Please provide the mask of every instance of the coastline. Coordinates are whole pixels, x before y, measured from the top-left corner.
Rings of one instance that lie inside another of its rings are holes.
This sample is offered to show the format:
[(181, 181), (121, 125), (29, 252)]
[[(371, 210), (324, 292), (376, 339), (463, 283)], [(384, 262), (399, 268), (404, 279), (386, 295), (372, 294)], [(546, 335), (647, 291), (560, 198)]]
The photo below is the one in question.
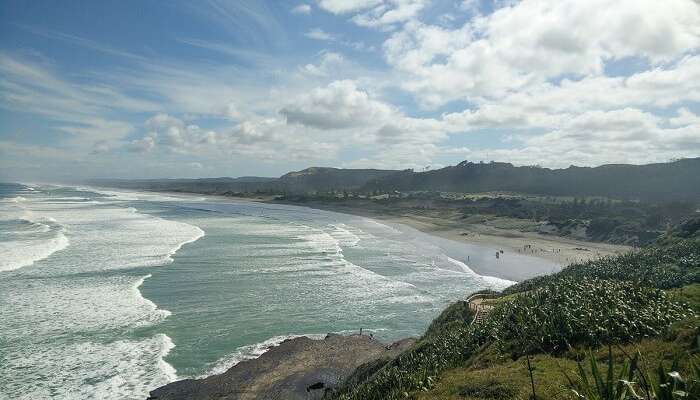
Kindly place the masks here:
[(147, 400), (204, 400), (219, 398), (246, 400), (283, 398), (289, 400), (322, 399), (327, 392), (337, 390), (342, 383), (354, 373), (355, 369), (367, 363), (378, 363), (382, 365), (416, 343), (416, 339), (410, 338), (402, 339), (390, 344), (384, 344), (366, 335), (349, 335), (329, 334), (321, 339), (313, 339), (303, 336), (283, 341), (277, 346), (272, 347), (256, 358), (243, 361), (221, 373), (202, 378), (178, 380), (152, 390)]
[(404, 216), (396, 217), (389, 216), (385, 218), (375, 216), (372, 218), (408, 225), (422, 232), (458, 242), (483, 245), (500, 248), (505, 250), (548, 260), (564, 266), (574, 262), (578, 262), (623, 253), (634, 249), (629, 246), (617, 245), (585, 241), (550, 235), (544, 235), (537, 233), (497, 228), (481, 224), (475, 224), (457, 227), (444, 224), (439, 220), (429, 217)]
[[(289, 205), (364, 217), (387, 223), (407, 226), (429, 235), (459, 243), (484, 246), (512, 253), (539, 258), (563, 267), (571, 263), (586, 261), (602, 257), (616, 255), (635, 250), (632, 246), (595, 242), (535, 232), (528, 232), (513, 228), (498, 227), (484, 223), (470, 223), (460, 219), (454, 211), (446, 210), (429, 210), (374, 206), (362, 207), (356, 205), (350, 206), (341, 202), (336, 203), (315, 201), (303, 202), (281, 201), (270, 195), (251, 197), (230, 196), (226, 195), (169, 191), (153, 191), (157, 193), (196, 198), (202, 201), (202, 196), (220, 200)], [(512, 279), (513, 276), (501, 276), (490, 271), (481, 271), (480, 275), (488, 275), (503, 279)], [(552, 272), (548, 270), (543, 274)]]
[(273, 197), (253, 198), (213, 195), (212, 197), (229, 199), (239, 201), (247, 201), (298, 206), (353, 215), (390, 223), (405, 225), (427, 234), (456, 242), (480, 245), (501, 249), (507, 252), (537, 257), (565, 266), (571, 263), (624, 253), (635, 249), (631, 246), (594, 242), (534, 232), (525, 232), (515, 229), (506, 229), (478, 223), (466, 223), (457, 220), (455, 216), (448, 213), (440, 213), (440, 215), (431, 215), (421, 210), (394, 209), (388, 210), (355, 207), (324, 202), (310, 202), (304, 203), (277, 201)]

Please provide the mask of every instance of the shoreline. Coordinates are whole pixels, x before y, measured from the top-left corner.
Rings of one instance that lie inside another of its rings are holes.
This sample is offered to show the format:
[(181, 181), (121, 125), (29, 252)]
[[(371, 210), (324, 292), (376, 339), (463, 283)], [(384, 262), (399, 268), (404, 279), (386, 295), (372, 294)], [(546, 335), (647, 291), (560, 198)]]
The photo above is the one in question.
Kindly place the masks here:
[[(407, 226), (425, 234), (454, 242), (493, 248), (509, 253), (538, 258), (558, 265), (560, 269), (574, 262), (581, 262), (608, 256), (616, 255), (635, 250), (630, 246), (589, 241), (553, 235), (548, 235), (535, 232), (526, 232), (516, 229), (505, 229), (481, 223), (467, 223), (458, 219), (447, 211), (438, 215), (430, 215), (424, 210), (402, 209), (384, 209), (369, 207), (364, 208), (338, 203), (311, 201), (305, 203), (275, 200), (275, 196), (268, 195), (253, 197), (243, 197), (212, 194), (170, 191), (151, 191), (157, 193), (186, 197), (196, 197), (201, 201), (202, 197), (220, 200), (286, 205), (333, 212), (367, 218), (391, 224)], [(482, 270), (477, 266), (468, 266), (481, 276), (492, 276), (500, 279), (513, 280), (512, 274), (503, 275), (491, 270)], [(547, 270), (544, 274), (555, 272)], [(123, 189), (110, 187), (118, 191)]]
[(335, 390), (362, 365), (370, 362), (385, 363), (416, 343), (415, 338), (406, 338), (386, 345), (366, 335), (342, 335), (329, 333), (323, 339), (312, 339), (306, 336), (302, 336), (283, 341), (279, 345), (272, 347), (256, 358), (242, 361), (223, 372), (202, 378), (178, 380), (151, 390), (147, 400), (207, 400), (213, 398), (219, 398), (247, 400), (281, 398), (292, 400), (323, 399), (324, 395)]
[(410, 226), (424, 233), (454, 241), (500, 248), (504, 250), (547, 260), (559, 264), (563, 267), (569, 264), (632, 251), (633, 247), (579, 240), (557, 236), (548, 236), (532, 232), (525, 232), (496, 228), (484, 225), (470, 225), (462, 227), (442, 226), (439, 222), (431, 221), (428, 216), (425, 220), (420, 218), (403, 216), (382, 218), (374, 216), (378, 219)]
[(620, 254), (635, 250), (630, 246), (589, 241), (539, 233), (493, 227), (486, 224), (460, 223), (447, 216), (420, 215), (420, 212), (406, 209), (398, 212), (385, 212), (388, 210), (365, 209), (337, 204), (317, 202), (300, 203), (274, 200), (274, 198), (251, 198), (216, 195), (209, 195), (213, 197), (244, 201), (290, 205), (347, 214), (395, 224), (405, 225), (426, 234), (456, 242), (491, 247), (523, 255), (540, 258), (558, 264), (562, 267), (574, 262), (586, 261), (602, 257)]

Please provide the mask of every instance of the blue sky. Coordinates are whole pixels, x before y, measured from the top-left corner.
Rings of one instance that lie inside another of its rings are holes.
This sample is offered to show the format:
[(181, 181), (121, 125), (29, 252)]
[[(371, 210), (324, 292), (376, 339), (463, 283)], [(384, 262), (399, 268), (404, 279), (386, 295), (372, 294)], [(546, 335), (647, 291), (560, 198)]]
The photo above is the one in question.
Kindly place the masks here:
[(468, 159), (554, 167), (625, 162), (646, 163), (700, 155), (700, 4), (691, 0), (623, 0), (612, 3), (600, 0), (476, 1), (384, 0), (240, 1), (119, 1), (101, 2), (5, 1), (0, 4), (0, 180), (64, 180), (101, 177), (277, 176), (291, 170), (314, 166), (398, 168), (435, 168)]

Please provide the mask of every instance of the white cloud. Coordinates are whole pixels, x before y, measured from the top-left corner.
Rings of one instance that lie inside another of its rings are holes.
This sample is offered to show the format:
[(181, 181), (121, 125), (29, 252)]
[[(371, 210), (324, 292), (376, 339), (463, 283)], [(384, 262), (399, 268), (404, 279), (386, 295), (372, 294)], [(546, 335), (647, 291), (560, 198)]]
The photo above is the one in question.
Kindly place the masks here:
[(478, 11), (480, 7), (480, 3), (479, 0), (462, 0), (462, 1), (459, 5), (460, 10), (471, 11)]
[(308, 64), (300, 68), (301, 72), (308, 75), (322, 77), (338, 73), (338, 69), (342, 67), (346, 62), (345, 58), (341, 54), (333, 52), (324, 52), (318, 65)]
[(145, 153), (149, 152), (153, 150), (155, 146), (155, 142), (154, 138), (150, 136), (147, 136), (140, 139), (131, 140), (126, 147), (130, 151), (141, 153)]
[(307, 4), (299, 4), (292, 9), (291, 12), (295, 14), (305, 14), (307, 15), (311, 13), (311, 8), (312, 7)]
[(614, 110), (627, 107), (670, 107), (677, 104), (700, 101), (700, 56), (689, 56), (683, 58), (676, 63), (623, 77), (593, 76), (574, 81), (565, 79), (558, 84), (544, 83), (491, 99), (482, 98), (477, 100), (478, 108), (449, 114), (445, 117), (455, 129), (468, 130), (489, 127), (504, 127), (522, 129), (537, 127), (545, 128), (555, 126), (563, 119), (569, 119), (580, 113), (590, 110)]
[(79, 84), (70, 82), (60, 77), (58, 73), (49, 65), (30, 59), (13, 56), (9, 54), (0, 52), (0, 71), (4, 78), (0, 83), (3, 94), (0, 105), (8, 108), (45, 115), (52, 118), (70, 120), (79, 115), (94, 115), (114, 109), (129, 111), (150, 111), (158, 109), (158, 105), (152, 102), (130, 96), (114, 87), (103, 84)]
[(700, 152), (700, 124), (692, 118), (683, 122), (680, 128), (665, 127), (667, 121), (653, 114), (636, 109), (627, 108), (613, 111), (592, 111), (584, 112), (570, 120), (562, 121), (559, 126), (543, 134), (516, 137), (519, 146), (511, 149), (487, 149), (471, 151), (466, 154), (467, 158), (506, 161), (522, 164), (541, 164), (554, 167), (565, 167), (569, 165), (599, 165), (607, 163), (636, 163), (663, 162), (680, 157), (696, 157)]
[(489, 15), (474, 17), (461, 28), (453, 30), (427, 25), (414, 21), (392, 36), (384, 45), (386, 59), (393, 67), (407, 75), (406, 89), (418, 94), (426, 105), (436, 106), (454, 99), (466, 99), (484, 96), (496, 97), (562, 76), (601, 76), (605, 62), (630, 57), (643, 57), (654, 65), (662, 65), (700, 46), (700, 6), (691, 0), (671, 0), (667, 2), (648, 0), (623, 0), (611, 3), (603, 0), (581, 1), (534, 1), (526, 0), (509, 7), (504, 7)]
[(155, 114), (143, 124), (149, 130), (144, 136), (126, 143), (123, 147), (130, 152), (151, 153), (153, 157), (165, 157), (173, 155), (206, 157), (211, 160), (225, 160), (233, 155), (268, 162), (280, 162), (279, 154), (285, 154), (284, 160), (323, 159), (332, 159), (340, 147), (334, 138), (328, 138), (318, 132), (305, 132), (306, 128), (288, 126), (284, 120), (277, 118), (251, 117), (232, 125), (222, 127), (217, 130), (205, 130), (196, 125), (186, 123), (183, 119), (165, 114)]
[(394, 0), (384, 4), (383, 6), (377, 7), (367, 12), (355, 15), (352, 19), (357, 25), (369, 27), (390, 29), (401, 23), (414, 19), (418, 14), (427, 4), (428, 0)]
[(326, 129), (340, 129), (364, 126), (389, 119), (396, 112), (390, 106), (371, 98), (367, 92), (358, 89), (354, 81), (334, 81), (326, 87), (315, 89), (307, 95), (302, 96), (298, 101), (283, 108), (280, 113), (285, 116), (289, 124), (299, 124), (312, 127)]
[(340, 14), (356, 12), (368, 9), (382, 4), (383, 0), (319, 0), (318, 4), (320, 8), (335, 14)]
[(148, 153), (160, 148), (170, 152), (182, 154), (191, 154), (209, 151), (219, 143), (219, 134), (211, 130), (205, 130), (194, 124), (187, 124), (183, 120), (164, 113), (159, 113), (148, 119), (144, 125), (148, 131), (146, 135), (141, 138), (132, 140), (125, 144), (125, 148), (130, 151), (142, 153)]
[(337, 39), (331, 34), (326, 32), (319, 28), (313, 28), (304, 34), (305, 37), (317, 40), (326, 41), (332, 41)]
[(184, 122), (181, 120), (164, 113), (158, 113), (146, 121), (145, 125), (148, 129), (152, 131), (156, 131), (160, 129), (165, 129), (173, 127), (180, 129), (184, 127)]
[(351, 20), (356, 24), (361, 26), (385, 29), (391, 29), (400, 24), (417, 17), (418, 13), (426, 7), (429, 1), (427, 0), (320, 0), (318, 4), (320, 8), (334, 14), (341, 14), (343, 15), (352, 14)]
[[(19, 152), (63, 161), (84, 154), (100, 154), (94, 158), (130, 157), (141, 166), (148, 162), (197, 168), (188, 162), (201, 162), (208, 171), (233, 161), (255, 166), (252, 160), (273, 163), (283, 173), (290, 160), (339, 164), (338, 155), (361, 154), (342, 165), (392, 168), (419, 167), (461, 157), (553, 166), (591, 165), (609, 162), (647, 162), (700, 154), (700, 54), (700, 6), (690, 0), (648, 1), (496, 1), (496, 11), (486, 16), (476, 2), (466, 1), (452, 8), (465, 14), (422, 15), (430, 2), (405, 0), (319, 1), (314, 5), (354, 24), (392, 33), (371, 32), (367, 41), (384, 34), (383, 56), (389, 68), (347, 49), (368, 50), (368, 45), (352, 41), (351, 31), (311, 29), (304, 35), (330, 47), (346, 46), (347, 54), (324, 50), (305, 60), (238, 46), (222, 38), (215, 42), (193, 39), (176, 40), (214, 57), (202, 61), (156, 61), (78, 38), (62, 36), (58, 39), (127, 61), (122, 66), (94, 71), (76, 71), (85, 79), (70, 79), (49, 61), (0, 53), (0, 106), (13, 111), (31, 113), (49, 120), (65, 151), (53, 154), (46, 148), (17, 146)], [(213, 2), (217, 19), (249, 15), (243, 6), (229, 7)], [(244, 24), (248, 30), (270, 18), (258, 4), (251, 11), (254, 24)], [(426, 109), (417, 109), (399, 93), (402, 89)], [(307, 1), (291, 11), (304, 14), (313, 9)], [(445, 114), (432, 110), (450, 103)], [(444, 22), (443, 26), (427, 24), (430, 19)], [(229, 61), (244, 60), (253, 67)]]
[[(681, 127), (693, 126), (700, 127), (700, 116), (692, 112), (686, 108), (682, 108), (678, 110), (678, 116), (669, 119), (669, 121), (672, 126)], [(698, 136), (700, 136), (700, 132), (697, 132)]]
[(102, 150), (130, 134), (134, 129), (131, 123), (114, 115), (119, 112), (137, 112), (157, 110), (158, 106), (153, 102), (130, 96), (118, 89), (103, 83), (95, 84), (74, 83), (61, 78), (51, 65), (32, 59), (18, 57), (0, 52), (0, 74), (4, 77), (0, 82), (0, 107), (17, 112), (33, 114), (51, 120), (55, 132), (66, 134), (64, 142), (84, 152), (91, 152)]
[(319, 28), (314, 28), (304, 33), (304, 36), (311, 39), (322, 41), (333, 42), (341, 45), (346, 46), (358, 51), (373, 51), (376, 49), (371, 46), (367, 46), (364, 42), (358, 41), (354, 41), (344, 40), (341, 36), (329, 33)]
[(315, 140), (331, 142), (346, 148), (361, 148), (368, 157), (346, 165), (351, 166), (367, 165), (371, 162), (375, 162), (375, 167), (389, 167), (396, 168), (408, 165), (424, 164), (439, 151), (436, 144), (446, 139), (448, 128), (443, 121), (430, 118), (414, 118), (406, 116), (398, 109), (380, 100), (367, 91), (359, 87), (356, 82), (348, 80), (335, 81), (324, 87), (316, 88), (308, 94), (298, 97), (290, 104), (281, 109), (280, 114), (286, 117), (287, 124), (301, 128), (308, 135), (316, 134)]

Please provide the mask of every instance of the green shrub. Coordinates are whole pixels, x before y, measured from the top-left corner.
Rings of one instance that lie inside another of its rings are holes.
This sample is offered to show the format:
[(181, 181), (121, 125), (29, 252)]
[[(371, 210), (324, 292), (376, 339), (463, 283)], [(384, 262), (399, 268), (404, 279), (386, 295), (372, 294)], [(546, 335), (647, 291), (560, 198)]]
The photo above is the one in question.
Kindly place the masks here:
[(482, 327), (505, 350), (517, 356), (528, 352), (563, 352), (570, 346), (597, 346), (608, 343), (623, 343), (660, 334), (674, 322), (691, 316), (695, 313), (686, 305), (670, 301), (667, 294), (660, 290), (627, 282), (584, 278), (580, 280), (569, 277), (564, 277), (552, 281), (546, 285), (515, 297), (512, 301), (503, 303), (496, 308)]
[(458, 390), (458, 395), (462, 397), (467, 397), (492, 400), (509, 400), (514, 398), (519, 392), (518, 388), (505, 383), (492, 380), (481, 383), (472, 383), (463, 386)]
[(472, 312), (469, 309), (468, 303), (465, 301), (459, 301), (449, 306), (437, 317), (433, 320), (424, 335), (423, 339), (433, 337), (439, 334), (440, 332), (461, 326), (467, 326), (472, 320), (474, 316)]
[[(689, 376), (684, 379), (681, 375), (678, 360), (674, 361), (668, 372), (661, 362), (653, 373), (650, 373), (643, 362), (640, 362), (641, 356), (639, 352), (632, 357), (624, 360), (621, 366), (617, 365), (609, 348), (605, 373), (599, 366), (593, 353), (589, 352), (590, 373), (585, 369), (582, 362), (578, 361), (578, 376), (572, 377), (565, 373), (570, 389), (576, 398), (585, 400), (653, 400), (695, 399), (700, 398), (700, 366), (694, 359), (691, 363)], [(615, 374), (616, 366), (619, 372)]]

